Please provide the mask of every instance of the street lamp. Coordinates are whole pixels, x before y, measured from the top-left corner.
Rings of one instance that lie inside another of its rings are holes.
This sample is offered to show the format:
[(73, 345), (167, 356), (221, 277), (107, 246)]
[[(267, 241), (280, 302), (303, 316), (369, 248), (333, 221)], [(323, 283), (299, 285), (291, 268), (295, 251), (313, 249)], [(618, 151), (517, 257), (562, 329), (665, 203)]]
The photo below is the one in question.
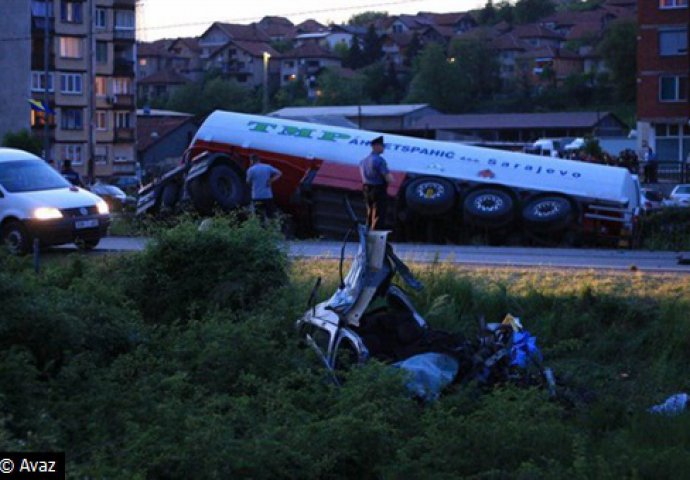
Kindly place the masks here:
[(268, 109), (268, 68), (269, 60), (271, 56), (269, 52), (263, 51), (263, 67), (264, 71), (263, 82), (263, 113), (267, 113)]

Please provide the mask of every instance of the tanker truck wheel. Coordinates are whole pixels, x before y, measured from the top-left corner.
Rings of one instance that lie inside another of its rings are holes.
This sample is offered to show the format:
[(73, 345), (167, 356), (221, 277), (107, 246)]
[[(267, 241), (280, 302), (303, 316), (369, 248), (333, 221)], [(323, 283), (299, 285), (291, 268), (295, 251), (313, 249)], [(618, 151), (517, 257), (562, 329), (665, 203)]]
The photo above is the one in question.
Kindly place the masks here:
[(210, 215), (213, 211), (213, 199), (211, 196), (207, 186), (207, 176), (204, 176), (193, 179), (188, 185), (188, 189), (192, 203), (196, 211), (203, 215)]
[(464, 212), (466, 220), (474, 225), (492, 228), (496, 228), (504, 226), (510, 223), (513, 219), (514, 201), (510, 194), (503, 190), (495, 188), (482, 188), (473, 191), (468, 194), (464, 201)]
[(212, 198), (223, 210), (228, 211), (240, 206), (245, 196), (245, 185), (243, 180), (237, 172), (227, 165), (218, 165), (213, 167), (208, 175), (208, 190)]
[(573, 212), (573, 208), (571, 203), (566, 197), (552, 195), (536, 197), (528, 200), (522, 212), (523, 220), (526, 227), (535, 231), (550, 232), (564, 229), (570, 223)]
[(455, 190), (453, 185), (450, 181), (440, 178), (421, 177), (414, 180), (407, 185), (405, 192), (405, 197), (408, 208), (412, 211), (423, 216), (439, 215), (445, 213), (451, 209), (455, 201)]
[(161, 208), (173, 209), (177, 203), (180, 189), (178, 184), (174, 183), (168, 183), (163, 189), (161, 193)]

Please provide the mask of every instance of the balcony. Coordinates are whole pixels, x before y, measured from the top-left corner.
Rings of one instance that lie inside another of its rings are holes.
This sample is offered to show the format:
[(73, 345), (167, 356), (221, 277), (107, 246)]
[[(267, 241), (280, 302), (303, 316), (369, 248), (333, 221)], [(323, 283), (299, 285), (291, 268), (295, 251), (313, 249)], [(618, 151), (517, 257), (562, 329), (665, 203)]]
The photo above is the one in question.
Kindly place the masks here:
[(125, 76), (134, 77), (134, 68), (135, 62), (131, 60), (116, 58), (113, 65), (113, 74), (120, 76)]
[(239, 64), (235, 63), (227, 64), (227, 63), (222, 66), (222, 73), (227, 75), (232, 74), (252, 74), (251, 70), (243, 63)]
[(127, 27), (125, 28), (116, 26), (114, 32), (114, 39), (116, 40), (135, 41), (135, 29)]
[[(31, 21), (32, 33), (33, 36), (43, 36), (44, 32), (45, 24), (45, 17), (38, 17), (34, 16)], [(48, 22), (48, 34), (53, 35), (55, 30), (54, 21), (54, 17), (49, 17)]]
[(136, 0), (113, 0), (113, 8), (117, 9), (118, 8), (130, 9), (134, 9), (136, 5)]
[(112, 101), (112, 106), (120, 108), (130, 109), (134, 107), (134, 95), (130, 94), (117, 94), (110, 97)]
[[(41, 71), (45, 69), (43, 47), (41, 46), (40, 50), (37, 51), (32, 49), (31, 58), (31, 69), (34, 70)], [(48, 57), (48, 68), (51, 72), (55, 70), (55, 56), (52, 50), (52, 45)]]
[(114, 133), (114, 143), (133, 143), (135, 139), (135, 132), (133, 128), (115, 128)]

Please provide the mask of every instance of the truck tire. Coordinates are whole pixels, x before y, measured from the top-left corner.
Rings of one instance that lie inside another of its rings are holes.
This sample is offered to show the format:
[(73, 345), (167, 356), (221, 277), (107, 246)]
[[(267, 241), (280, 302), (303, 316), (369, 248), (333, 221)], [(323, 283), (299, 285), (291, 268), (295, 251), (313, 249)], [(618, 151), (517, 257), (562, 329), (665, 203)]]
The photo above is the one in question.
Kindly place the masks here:
[(453, 184), (449, 181), (443, 178), (421, 177), (414, 180), (407, 185), (405, 192), (405, 197), (408, 208), (412, 211), (424, 216), (440, 215), (447, 212), (453, 207), (455, 200), (455, 190)]
[(468, 194), (463, 203), (464, 207), (464, 212), (466, 220), (475, 225), (489, 227), (498, 227), (505, 226), (513, 220), (514, 214), (514, 201), (510, 194), (503, 190), (496, 188), (483, 188), (472, 191)]
[(573, 210), (572, 204), (567, 198), (555, 195), (535, 197), (527, 201), (522, 211), (523, 220), (526, 227), (534, 230), (551, 232), (565, 228), (571, 222)]
[(162, 190), (161, 195), (161, 207), (171, 209), (175, 206), (178, 201), (179, 194), (180, 188), (178, 184), (172, 182), (165, 185)]
[(203, 215), (210, 215), (213, 210), (213, 200), (207, 187), (207, 180), (206, 176), (196, 178), (188, 184), (188, 189), (192, 203), (196, 211)]
[(29, 252), (31, 243), (31, 238), (23, 224), (19, 221), (7, 221), (2, 227), (1, 231), (3, 244), (7, 247), (12, 254), (19, 255), (24, 255)]
[(245, 196), (245, 186), (243, 181), (234, 169), (226, 165), (219, 165), (212, 167), (208, 175), (208, 190), (213, 199), (223, 210), (228, 211), (240, 206)]

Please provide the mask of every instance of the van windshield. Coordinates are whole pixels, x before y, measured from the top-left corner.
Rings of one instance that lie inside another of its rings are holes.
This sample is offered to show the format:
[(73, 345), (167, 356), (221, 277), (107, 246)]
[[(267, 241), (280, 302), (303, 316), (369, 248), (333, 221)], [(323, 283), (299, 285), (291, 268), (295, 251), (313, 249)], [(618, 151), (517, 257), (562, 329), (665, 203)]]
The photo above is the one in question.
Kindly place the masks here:
[(70, 187), (70, 183), (56, 171), (42, 160), (16, 160), (18, 161), (0, 162), (0, 183), (6, 191), (12, 193), (38, 191), (65, 188)]

